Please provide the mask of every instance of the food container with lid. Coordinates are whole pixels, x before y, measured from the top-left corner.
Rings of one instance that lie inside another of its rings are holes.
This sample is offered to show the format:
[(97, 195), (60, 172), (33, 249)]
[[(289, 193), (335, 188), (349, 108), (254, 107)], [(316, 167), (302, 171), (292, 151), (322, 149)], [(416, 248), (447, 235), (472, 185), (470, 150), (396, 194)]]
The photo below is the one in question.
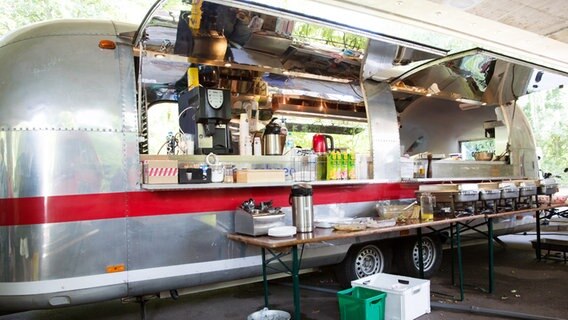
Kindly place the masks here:
[(484, 201), (493, 200), (499, 200), (501, 197), (501, 190), (499, 189), (481, 189), (479, 193), (480, 200)]
[(479, 191), (477, 190), (465, 190), (457, 192), (454, 195), (454, 201), (457, 202), (468, 202), (475, 201), (479, 200)]
[(519, 190), (516, 186), (512, 185), (508, 185), (501, 188), (501, 198), (505, 199), (518, 198), (519, 196)]

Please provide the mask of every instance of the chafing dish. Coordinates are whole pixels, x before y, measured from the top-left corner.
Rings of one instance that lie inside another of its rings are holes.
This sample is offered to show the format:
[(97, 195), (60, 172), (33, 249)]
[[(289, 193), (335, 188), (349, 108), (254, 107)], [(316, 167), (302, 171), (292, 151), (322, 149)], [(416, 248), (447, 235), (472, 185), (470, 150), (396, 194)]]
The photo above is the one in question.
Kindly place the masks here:
[(501, 198), (504, 199), (518, 198), (520, 193), (519, 192), (519, 188), (513, 185), (509, 185), (501, 187)]
[(499, 200), (501, 197), (501, 190), (499, 189), (481, 189), (479, 193), (480, 200), (486, 201), (491, 200)]
[(555, 179), (553, 178), (547, 178), (549, 179), (544, 179), (539, 182), (538, 191), (537, 189), (538, 194), (543, 195), (551, 195), (559, 191), (558, 186)]
[(479, 199), (479, 191), (477, 190), (461, 190), (463, 191), (455, 192), (453, 196), (455, 202), (465, 202), (478, 201)]
[(522, 186), (519, 188), (520, 196), (532, 196), (537, 194), (537, 187), (534, 185), (530, 186), (526, 185), (528, 186)]
[(551, 195), (559, 191), (558, 186), (557, 184), (547, 184), (545, 185), (540, 185), (538, 188), (538, 194), (543, 195)]
[(285, 213), (279, 210), (273, 210), (263, 213), (250, 213), (240, 208), (238, 208), (235, 213), (235, 232), (238, 233), (254, 236), (267, 235), (269, 229), (273, 227), (284, 226)]

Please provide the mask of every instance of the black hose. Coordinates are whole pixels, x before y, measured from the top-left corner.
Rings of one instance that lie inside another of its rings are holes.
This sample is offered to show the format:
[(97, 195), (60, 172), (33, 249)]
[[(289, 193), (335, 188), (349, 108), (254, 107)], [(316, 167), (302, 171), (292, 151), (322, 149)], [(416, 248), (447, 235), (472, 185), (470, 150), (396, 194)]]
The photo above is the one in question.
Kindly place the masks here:
[(446, 304), (446, 303), (431, 302), (431, 307), (435, 309), (441, 309), (449, 311), (464, 312), (487, 315), (506, 317), (516, 319), (539, 320), (564, 320), (566, 319), (536, 315), (529, 314), (504, 310), (486, 308), (482, 307), (467, 305)]

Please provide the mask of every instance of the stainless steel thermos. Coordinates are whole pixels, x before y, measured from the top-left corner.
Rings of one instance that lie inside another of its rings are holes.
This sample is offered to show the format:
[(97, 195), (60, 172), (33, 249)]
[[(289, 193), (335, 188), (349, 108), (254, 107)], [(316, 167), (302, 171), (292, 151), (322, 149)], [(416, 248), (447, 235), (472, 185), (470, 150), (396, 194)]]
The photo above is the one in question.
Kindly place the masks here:
[(281, 131), (281, 127), (279, 123), (273, 122), (278, 118), (274, 118), (266, 125), (263, 137), (263, 155), (281, 155), (283, 150), (283, 146), (282, 142), (280, 138)]
[(290, 204), (292, 207), (292, 213), (293, 223), (296, 227), (298, 232), (313, 232), (313, 203), (312, 199), (313, 191), (311, 185), (305, 184), (294, 184), (292, 187), (289, 199)]

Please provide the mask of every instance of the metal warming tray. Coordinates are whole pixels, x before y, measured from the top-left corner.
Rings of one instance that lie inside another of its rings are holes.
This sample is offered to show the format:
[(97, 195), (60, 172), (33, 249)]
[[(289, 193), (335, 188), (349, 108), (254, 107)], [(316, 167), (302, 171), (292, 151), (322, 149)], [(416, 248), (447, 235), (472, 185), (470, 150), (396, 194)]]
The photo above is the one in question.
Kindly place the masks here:
[(559, 191), (558, 186), (557, 184), (545, 184), (539, 186), (537, 192), (541, 195), (551, 195), (558, 192)]
[(269, 229), (273, 227), (284, 226), (285, 224), (284, 219), (286, 214), (279, 210), (266, 213), (252, 214), (240, 208), (238, 208), (235, 213), (235, 232), (237, 233), (254, 236), (267, 235)]
[(457, 202), (467, 202), (478, 201), (479, 199), (479, 191), (477, 190), (463, 190), (455, 193), (454, 194), (454, 201)]
[(493, 200), (499, 200), (501, 197), (501, 190), (499, 189), (481, 189), (479, 193), (480, 200), (484, 201)]
[(532, 196), (537, 194), (537, 187), (533, 185), (534, 186), (530, 186), (526, 185), (528, 186), (523, 186), (519, 188), (520, 196), (524, 196), (522, 197), (528, 196)]
[(519, 196), (519, 188), (515, 186), (510, 185), (501, 188), (501, 198), (505, 199), (518, 198)]

